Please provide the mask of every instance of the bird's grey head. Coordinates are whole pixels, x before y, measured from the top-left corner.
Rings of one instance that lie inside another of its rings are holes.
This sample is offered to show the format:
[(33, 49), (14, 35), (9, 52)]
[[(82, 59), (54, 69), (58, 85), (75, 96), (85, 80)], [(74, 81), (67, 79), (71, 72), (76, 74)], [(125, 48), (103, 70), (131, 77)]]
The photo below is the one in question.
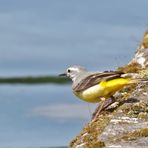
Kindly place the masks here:
[(72, 79), (72, 81), (76, 81), (74, 80), (83, 72), (87, 70), (85, 68), (81, 66), (75, 66), (77, 65), (73, 66), (72, 66), (68, 68), (64, 74), (61, 74), (61, 76), (67, 75), (66, 76)]

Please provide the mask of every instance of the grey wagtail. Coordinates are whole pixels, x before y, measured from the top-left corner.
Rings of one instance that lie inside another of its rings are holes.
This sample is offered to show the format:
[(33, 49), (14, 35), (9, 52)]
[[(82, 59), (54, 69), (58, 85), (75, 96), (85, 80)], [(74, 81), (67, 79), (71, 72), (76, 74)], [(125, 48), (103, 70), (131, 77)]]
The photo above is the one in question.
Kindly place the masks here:
[(85, 101), (93, 103), (100, 102), (101, 100), (102, 104), (100, 107), (99, 112), (103, 109), (105, 100), (109, 98), (112, 98), (113, 100), (113, 95), (119, 90), (123, 88), (125, 86), (134, 83), (138, 83), (139, 80), (124, 75), (127, 75), (122, 72), (116, 71), (92, 72), (90, 72), (85, 69), (84, 67), (78, 66), (72, 66), (67, 69), (65, 73), (58, 75), (61, 76), (66, 76), (72, 79), (73, 82), (72, 87), (73, 92), (76, 96)]

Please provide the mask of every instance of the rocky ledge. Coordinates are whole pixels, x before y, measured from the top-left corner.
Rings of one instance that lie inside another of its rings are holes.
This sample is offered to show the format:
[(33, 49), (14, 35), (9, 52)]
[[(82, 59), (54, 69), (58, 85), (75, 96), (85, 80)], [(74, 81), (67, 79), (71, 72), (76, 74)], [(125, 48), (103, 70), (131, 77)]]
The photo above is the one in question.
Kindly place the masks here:
[[(71, 148), (87, 148), (116, 147), (129, 147), (133, 148), (140, 147), (140, 148), (144, 147), (148, 147), (148, 83), (144, 82), (137, 85), (133, 85), (126, 87), (119, 92), (115, 94), (116, 102), (110, 106), (107, 110), (103, 111), (97, 118), (98, 119), (94, 121), (90, 121), (84, 128), (78, 136), (76, 136), (74, 140), (72, 140), (69, 146)], [(129, 64), (118, 69), (124, 72), (136, 73), (140, 74), (141, 78), (148, 78), (148, 31), (145, 31), (144, 37), (137, 50), (134, 57)]]

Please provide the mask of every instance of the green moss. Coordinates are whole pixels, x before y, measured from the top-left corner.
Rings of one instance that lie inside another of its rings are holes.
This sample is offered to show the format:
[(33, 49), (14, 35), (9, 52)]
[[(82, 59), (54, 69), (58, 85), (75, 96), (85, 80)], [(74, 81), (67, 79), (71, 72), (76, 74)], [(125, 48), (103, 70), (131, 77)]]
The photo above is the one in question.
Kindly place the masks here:
[(138, 118), (145, 120), (148, 120), (148, 113), (146, 112), (141, 112), (140, 114), (139, 112)]
[(148, 101), (147, 101), (140, 103), (136, 103), (131, 106), (127, 106), (122, 109), (122, 110), (127, 116), (137, 118), (141, 118), (148, 119), (148, 118), (145, 117), (148, 117)]
[(148, 48), (148, 31), (146, 31), (144, 35), (144, 36), (142, 44), (144, 47), (144, 48)]
[(105, 143), (100, 141), (101, 142), (98, 142), (94, 143), (93, 147), (96, 148), (101, 148), (105, 147)]
[(138, 129), (132, 132), (125, 133), (124, 135), (120, 137), (115, 139), (115, 141), (119, 141), (117, 142), (122, 141), (124, 140), (125, 141), (130, 141), (135, 140), (140, 137), (148, 137), (148, 128), (141, 128), (143, 129)]
[(125, 73), (136, 73), (141, 69), (141, 65), (140, 65), (137, 63), (132, 63), (125, 66), (121, 67), (120, 66), (117, 70), (121, 71)]
[(105, 146), (104, 142), (95, 142), (97, 143), (92, 143), (94, 144), (90, 143), (85, 145), (84, 148), (104, 148)]
[(145, 78), (148, 79), (148, 68), (141, 70), (139, 73), (141, 77), (141, 78)]
[(77, 137), (70, 143), (70, 147), (73, 148), (75, 148), (75, 146), (82, 143), (82, 140), (84, 144), (85, 143), (87, 144), (83, 147), (90, 148), (100, 148), (104, 147), (104, 143), (102, 141), (98, 141), (98, 135), (100, 135), (103, 131), (105, 127), (106, 127), (110, 120), (109, 112), (104, 112), (94, 121), (93, 121), (87, 125)]

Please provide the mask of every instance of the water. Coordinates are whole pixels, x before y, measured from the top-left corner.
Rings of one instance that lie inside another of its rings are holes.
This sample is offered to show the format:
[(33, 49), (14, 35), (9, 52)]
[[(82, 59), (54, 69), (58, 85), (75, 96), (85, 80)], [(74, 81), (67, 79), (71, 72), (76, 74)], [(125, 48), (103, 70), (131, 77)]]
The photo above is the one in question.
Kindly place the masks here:
[[(126, 1), (102, 1), (94, 0), (93, 2), (87, 1), (46, 1), (29, 0), (23, 1), (16, 0), (12, 2), (7, 0), (5, 1), (0, 1), (0, 53), (0, 77), (6, 76), (51, 75), (56, 75), (64, 71), (69, 65), (78, 64), (85, 66), (90, 70), (112, 70), (127, 63), (131, 59), (140, 40), (144, 32), (147, 27), (148, 13), (147, 9), (148, 1), (144, 0), (140, 1), (136, 0)], [(70, 85), (53, 85), (0, 85), (0, 147), (5, 148), (33, 148), (56, 146), (66, 146), (69, 142), (82, 128), (90, 119), (90, 115), (87, 103), (81, 101), (74, 96), (71, 91)], [(90, 105), (92, 112), (95, 105)]]

